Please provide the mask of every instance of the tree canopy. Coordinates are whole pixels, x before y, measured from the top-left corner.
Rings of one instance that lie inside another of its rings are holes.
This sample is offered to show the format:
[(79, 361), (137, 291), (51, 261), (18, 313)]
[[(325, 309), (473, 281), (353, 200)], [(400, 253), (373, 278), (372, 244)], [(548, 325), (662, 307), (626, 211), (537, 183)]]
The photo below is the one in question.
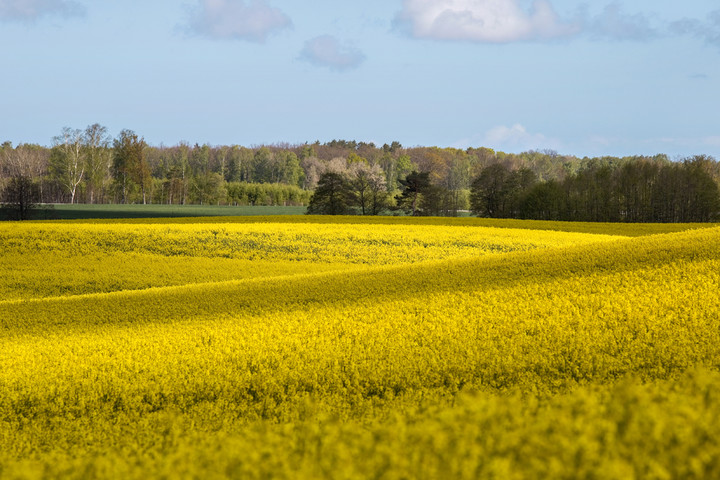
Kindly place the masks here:
[[(470, 148), (406, 147), (395, 141), (381, 145), (353, 140), (255, 146), (194, 144), (182, 143), (172, 146), (151, 146), (132, 130), (123, 130), (113, 139), (99, 123), (82, 130), (64, 127), (49, 146), (0, 144), (0, 189), (6, 188), (13, 177), (25, 176), (36, 186), (39, 203), (135, 203), (260, 205), (308, 205), (317, 188), (321, 189), (312, 209), (325, 209), (322, 200), (328, 171), (342, 176), (344, 213), (374, 215), (391, 212), (412, 215), (457, 215), (465, 211), (488, 217), (544, 218), (597, 221), (708, 221), (718, 218), (719, 204), (717, 190), (720, 179), (720, 163), (705, 154), (671, 160), (666, 155), (580, 158), (547, 151), (507, 153), (484, 147)], [(332, 211), (340, 206), (334, 198)]]

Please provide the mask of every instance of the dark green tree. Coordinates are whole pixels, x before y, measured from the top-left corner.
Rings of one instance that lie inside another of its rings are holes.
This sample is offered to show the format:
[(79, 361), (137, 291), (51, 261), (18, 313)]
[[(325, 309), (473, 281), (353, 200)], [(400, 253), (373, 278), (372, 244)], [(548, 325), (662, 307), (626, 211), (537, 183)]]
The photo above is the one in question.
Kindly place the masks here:
[(500, 217), (502, 207), (506, 193), (505, 189), (507, 180), (510, 176), (510, 170), (502, 164), (496, 163), (484, 168), (471, 184), (471, 195), (470, 200), (472, 213), (479, 216), (494, 217)]
[(274, 163), (274, 156), (268, 147), (262, 147), (253, 155), (254, 173), (254, 181), (260, 183), (274, 183), (274, 177), (276, 177), (276, 171)]
[(531, 170), (523, 168), (513, 171), (503, 164), (497, 163), (483, 168), (480, 173), (473, 181), (471, 185), (470, 204), (471, 210), (475, 215), (496, 218), (519, 217), (523, 198), (537, 181), (537, 177)]
[(143, 203), (147, 202), (146, 192), (149, 188), (152, 182), (151, 171), (145, 156), (145, 152), (146, 144), (144, 139), (139, 139), (137, 135), (132, 131), (128, 130), (123, 130), (114, 142), (114, 150), (112, 170), (114, 180), (121, 195), (122, 203), (127, 203), (129, 190), (134, 185), (138, 186), (141, 190)]
[(415, 216), (421, 213), (420, 207), (422, 195), (428, 191), (431, 187), (430, 176), (430, 172), (426, 171), (422, 172), (413, 171), (403, 180), (398, 181), (402, 187), (402, 193), (396, 197), (397, 207), (406, 213)]
[(11, 178), (1, 193), (0, 198), (5, 216), (11, 220), (25, 220), (29, 219), (32, 211), (36, 208), (39, 196), (39, 190), (38, 186), (30, 177), (19, 175)]
[(685, 194), (682, 198), (683, 217), (681, 221), (694, 222), (708, 222), (717, 218), (720, 210), (720, 196), (718, 185), (709, 173), (713, 163), (713, 158), (705, 155), (698, 155), (683, 161), (683, 185)]
[(304, 178), (304, 174), (298, 158), (294, 152), (286, 151), (275, 156), (275, 160), (279, 173), (277, 181), (289, 185), (300, 186)]
[(561, 220), (561, 216), (564, 211), (565, 192), (561, 184), (553, 179), (546, 182), (541, 182), (536, 184), (528, 190), (521, 202), (520, 209), (520, 217), (525, 219), (548, 220)]
[(307, 214), (317, 214), (340, 215), (349, 213), (348, 196), (349, 189), (347, 180), (344, 175), (329, 170), (321, 175), (317, 186), (308, 206)]
[(422, 191), (421, 207), (418, 211), (417, 215), (430, 216), (455, 216), (457, 211), (455, 204), (454, 192), (444, 187), (435, 185), (430, 185)]

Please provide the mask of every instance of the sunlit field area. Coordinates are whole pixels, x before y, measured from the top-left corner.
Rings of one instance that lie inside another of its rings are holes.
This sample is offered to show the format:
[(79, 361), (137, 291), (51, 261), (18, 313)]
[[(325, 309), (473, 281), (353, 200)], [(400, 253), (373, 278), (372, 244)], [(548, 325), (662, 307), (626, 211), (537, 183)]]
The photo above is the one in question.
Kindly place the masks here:
[(385, 479), (719, 478), (720, 470), (720, 227), (710, 224), (598, 224), (464, 218), (258, 216), (0, 223), (0, 478), (381, 478)]

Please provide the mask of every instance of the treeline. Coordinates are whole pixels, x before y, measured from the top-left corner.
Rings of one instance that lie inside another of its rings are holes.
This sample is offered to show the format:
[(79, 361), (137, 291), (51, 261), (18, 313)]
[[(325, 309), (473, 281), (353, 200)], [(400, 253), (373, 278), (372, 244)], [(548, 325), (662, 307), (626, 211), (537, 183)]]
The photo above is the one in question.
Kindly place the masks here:
[(539, 181), (536, 175), (528, 169), (511, 170), (500, 164), (488, 166), (472, 181), (470, 199), (472, 212), (482, 217), (605, 222), (707, 222), (720, 219), (720, 193), (717, 180), (718, 163), (708, 156), (700, 155), (678, 162), (647, 158), (622, 161), (615, 159), (597, 159), (587, 162), (577, 171), (560, 180)]
[[(7, 204), (9, 195), (22, 191), (29, 201), (40, 203), (129, 203), (251, 205), (311, 205), (311, 211), (325, 213), (323, 190), (332, 175), (341, 195), (338, 211), (359, 214), (404, 213), (418, 215), (453, 215), (469, 210), (482, 216), (600, 221), (684, 221), (716, 218), (718, 211), (715, 189), (720, 178), (719, 163), (706, 155), (672, 162), (667, 156), (582, 158), (561, 155), (553, 151), (534, 151), (512, 154), (481, 148), (405, 147), (397, 142), (378, 146), (372, 143), (341, 140), (294, 145), (282, 144), (247, 147), (238, 145), (216, 146), (181, 143), (173, 146), (150, 146), (132, 130), (124, 130), (112, 138), (105, 127), (95, 123), (83, 130), (65, 127), (49, 146), (4, 143), (0, 147), (0, 189)], [(320, 186), (320, 195), (312, 196)]]
[(304, 173), (297, 155), (289, 150), (264, 147), (253, 149), (238, 146), (220, 147), (181, 144), (171, 147), (152, 147), (131, 130), (124, 130), (114, 139), (109, 136), (105, 127), (94, 124), (83, 131), (66, 128), (54, 139), (51, 147), (24, 144), (15, 147), (7, 141), (0, 148), (0, 187), (6, 186), (12, 178), (22, 177), (31, 180), (37, 191), (37, 203), (121, 203), (259, 205), (307, 205), (312, 192), (304, 186)]
[[(7, 141), (0, 146), (0, 186), (5, 186), (13, 176), (30, 179), (38, 191), (39, 203), (155, 203), (178, 204), (266, 204), (270, 202), (293, 205), (306, 205), (322, 174), (328, 171), (347, 169), (353, 164), (363, 163), (382, 171), (387, 192), (393, 193), (403, 188), (401, 183), (411, 171), (429, 171), (434, 184), (453, 191), (468, 190), (471, 179), (482, 167), (497, 162), (513, 167), (525, 166), (536, 171), (541, 178), (555, 178), (561, 175), (565, 164), (577, 160), (573, 157), (562, 157), (553, 152), (527, 152), (515, 155), (484, 148), (463, 150), (428, 147), (405, 148), (398, 142), (377, 146), (373, 143), (339, 140), (322, 143), (263, 145), (250, 148), (238, 145), (216, 146), (181, 143), (174, 146), (150, 146), (133, 131), (123, 130), (114, 139), (102, 125), (94, 124), (83, 130), (66, 127), (53, 140), (50, 147), (30, 144), (13, 145)], [(264, 185), (267, 192), (238, 194), (239, 185)], [(268, 185), (285, 186), (280, 194)], [(460, 208), (468, 209), (466, 201)]]

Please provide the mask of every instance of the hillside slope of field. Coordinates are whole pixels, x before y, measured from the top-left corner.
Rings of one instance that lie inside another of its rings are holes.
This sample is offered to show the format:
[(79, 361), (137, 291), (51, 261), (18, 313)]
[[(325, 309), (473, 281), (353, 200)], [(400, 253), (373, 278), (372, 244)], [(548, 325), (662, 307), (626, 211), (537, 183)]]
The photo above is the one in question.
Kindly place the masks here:
[(145, 478), (162, 476), (259, 478), (587, 478), (709, 478), (720, 472), (720, 227), (667, 230), (664, 225), (635, 234), (625, 225), (599, 233), (568, 232), (549, 222), (498, 226), (404, 219), (398, 224), (317, 223), (310, 217), (303, 222), (269, 222), (121, 223), (37, 223), (0, 229), (3, 256), (12, 263), (0, 278), (0, 445), (0, 476), (39, 478), (48, 476)]

